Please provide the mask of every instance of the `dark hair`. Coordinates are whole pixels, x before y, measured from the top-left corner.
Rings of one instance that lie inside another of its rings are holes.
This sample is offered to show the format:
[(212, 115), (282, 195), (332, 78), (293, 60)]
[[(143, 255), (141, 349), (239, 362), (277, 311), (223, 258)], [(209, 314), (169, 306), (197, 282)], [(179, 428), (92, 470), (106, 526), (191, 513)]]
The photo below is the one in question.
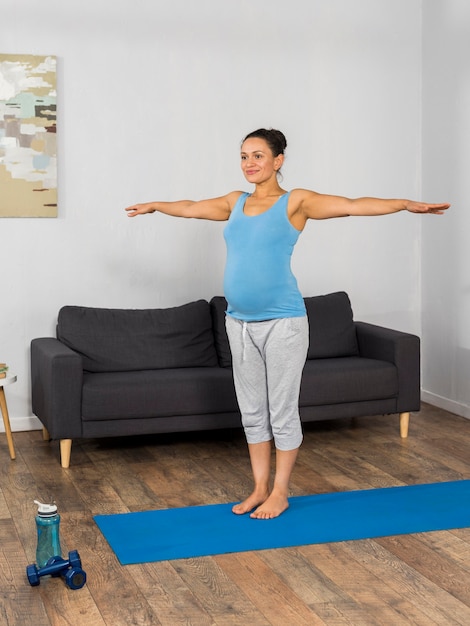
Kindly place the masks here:
[(284, 153), (285, 148), (287, 147), (287, 143), (286, 139), (284, 135), (281, 131), (274, 129), (265, 129), (261, 128), (248, 134), (245, 138), (242, 143), (250, 138), (260, 138), (265, 140), (269, 146), (272, 153), (274, 157)]

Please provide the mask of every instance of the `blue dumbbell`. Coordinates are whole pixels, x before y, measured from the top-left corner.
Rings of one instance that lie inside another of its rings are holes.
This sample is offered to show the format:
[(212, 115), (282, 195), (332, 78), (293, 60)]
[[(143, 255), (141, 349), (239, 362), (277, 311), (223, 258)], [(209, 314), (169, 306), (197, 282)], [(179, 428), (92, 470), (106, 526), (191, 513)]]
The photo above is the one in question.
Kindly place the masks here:
[(44, 576), (63, 577), (67, 586), (71, 589), (78, 589), (84, 586), (86, 579), (86, 574), (81, 565), (81, 560), (77, 550), (69, 552), (69, 559), (66, 560), (60, 556), (54, 556), (49, 559), (44, 567), (38, 568), (36, 564), (28, 565), (26, 569), (27, 578), (31, 586), (36, 586), (40, 584), (40, 577)]

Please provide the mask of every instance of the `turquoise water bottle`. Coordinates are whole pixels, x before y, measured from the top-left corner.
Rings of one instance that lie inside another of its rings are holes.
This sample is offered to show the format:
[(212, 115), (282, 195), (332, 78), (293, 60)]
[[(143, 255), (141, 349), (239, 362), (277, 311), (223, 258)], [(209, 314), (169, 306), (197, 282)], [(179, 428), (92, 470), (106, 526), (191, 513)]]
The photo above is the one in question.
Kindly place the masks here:
[(34, 501), (38, 506), (38, 511), (36, 516), (37, 540), (36, 561), (38, 568), (44, 567), (49, 559), (54, 556), (61, 556), (60, 535), (59, 537), (60, 516), (57, 511), (57, 506), (54, 504), (44, 504), (36, 500)]

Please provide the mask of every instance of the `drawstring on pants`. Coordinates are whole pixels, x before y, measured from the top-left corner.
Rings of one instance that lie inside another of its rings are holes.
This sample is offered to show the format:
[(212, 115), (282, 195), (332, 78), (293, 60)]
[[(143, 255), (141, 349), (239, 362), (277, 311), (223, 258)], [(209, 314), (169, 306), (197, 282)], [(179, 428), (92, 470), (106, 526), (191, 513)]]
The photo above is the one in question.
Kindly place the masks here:
[(242, 361), (245, 361), (246, 353), (246, 337), (247, 327), (247, 323), (248, 322), (244, 321), (242, 327), (242, 340), (243, 344)]

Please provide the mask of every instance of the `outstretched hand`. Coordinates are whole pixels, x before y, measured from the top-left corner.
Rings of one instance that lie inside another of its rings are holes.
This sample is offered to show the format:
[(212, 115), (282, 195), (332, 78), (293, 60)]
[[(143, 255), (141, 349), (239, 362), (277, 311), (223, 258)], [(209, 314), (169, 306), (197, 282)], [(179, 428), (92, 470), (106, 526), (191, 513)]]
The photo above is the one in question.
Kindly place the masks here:
[(128, 217), (134, 217), (134, 216), (148, 213), (152, 213), (156, 210), (152, 207), (153, 203), (143, 203), (139, 204), (136, 204), (129, 207), (125, 208)]
[(412, 201), (408, 201), (405, 207), (407, 211), (414, 213), (425, 213), (432, 214), (441, 215), (451, 206), (447, 203), (441, 204), (431, 204), (420, 202)]

